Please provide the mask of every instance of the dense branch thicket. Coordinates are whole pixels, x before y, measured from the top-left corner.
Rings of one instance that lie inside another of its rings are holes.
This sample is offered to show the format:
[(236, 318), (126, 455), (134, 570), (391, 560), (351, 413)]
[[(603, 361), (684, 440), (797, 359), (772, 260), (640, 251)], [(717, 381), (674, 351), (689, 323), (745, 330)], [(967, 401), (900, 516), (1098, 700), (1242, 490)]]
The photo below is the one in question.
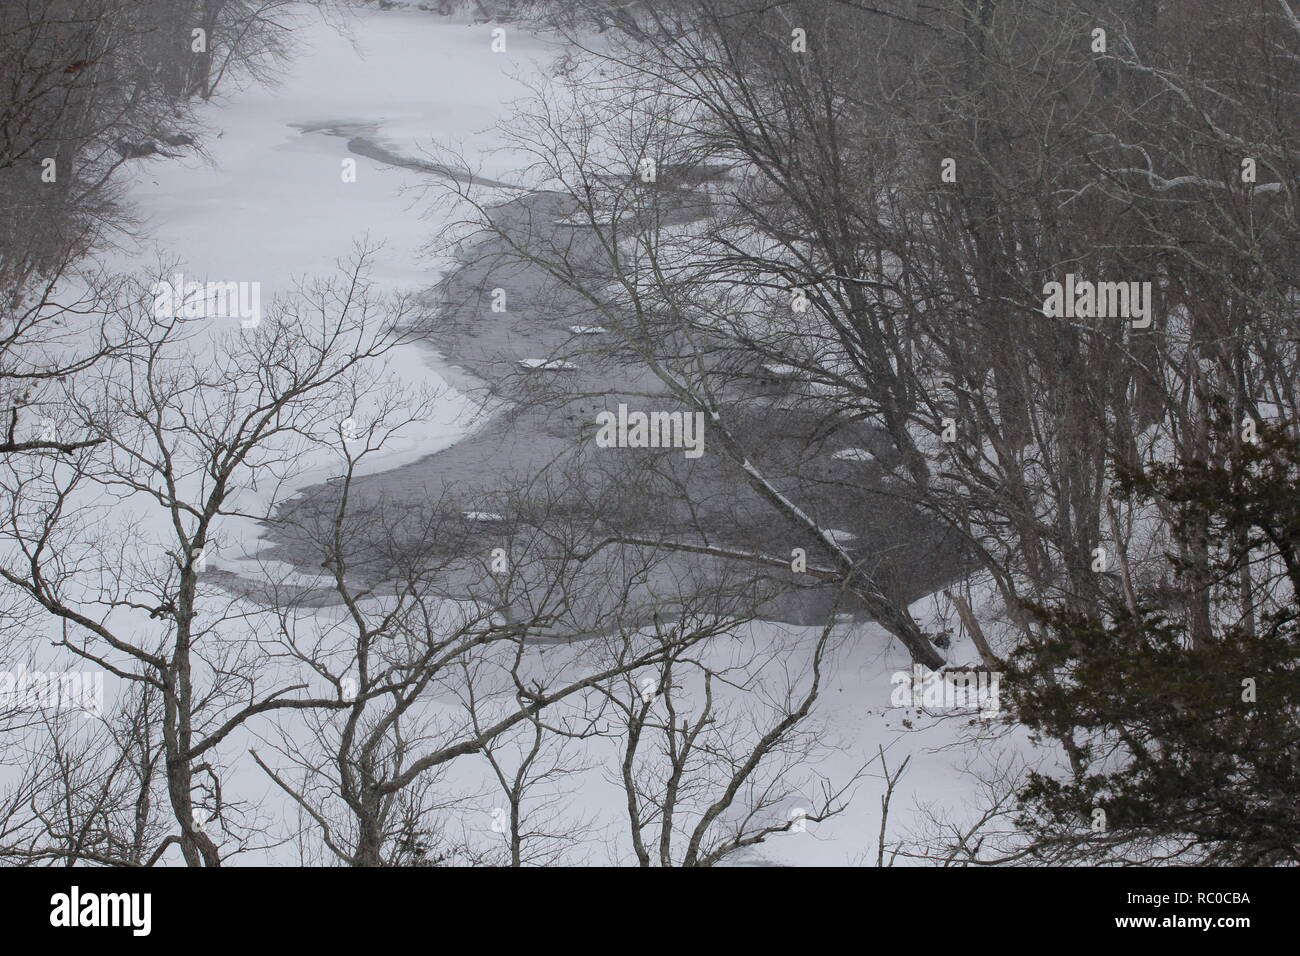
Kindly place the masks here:
[[(1083, 679), (1070, 703), (1085, 710), (1025, 713), (1058, 743), (1079, 788), (1092, 764), (1090, 733), (1125, 723), (1124, 709), (1162, 681), (1240, 656), (1232, 671), (1295, 668), (1294, 644), (1276, 619), (1266, 629), (1258, 606), (1278, 598), (1269, 562), (1286, 553), (1208, 508), (1181, 509), (1159, 494), (1125, 498), (1113, 475), (1206, 463), (1246, 467), (1215, 434), (1216, 407), (1245, 440), (1297, 422), (1300, 92), (1300, 23), (1287, 0), (1244, 3), (987, 0), (773, 3), (729, 0), (647, 5), (592, 2), (571, 20), (574, 52), (555, 81), (506, 130), (533, 159), (536, 182), (563, 195), (564, 236), (519, 243), (489, 209), (479, 223), (498, 239), (492, 255), (544, 270), (585, 321), (610, 330), (611, 339), (556, 349), (557, 357), (641, 363), (657, 394), (706, 413), (712, 447), (785, 530), (780, 547), (759, 536), (726, 542), (736, 556), (780, 553), (811, 538), (827, 571), (925, 665), (943, 663), (883, 568), (866, 565), (835, 531), (843, 513), (825, 503), (889, 499), (925, 513), (961, 538), (973, 588), (998, 595), (989, 649), (995, 659), (1036, 647), (1039, 681), (1053, 676), (1086, 633), (1115, 649), (1112, 610), (1128, 607), (1127, 646), (1101, 684)], [(1245, 832), (1208, 834), (1172, 807), (1147, 807), (1146, 827), (1161, 814), (1170, 840), (1185, 826), (1210, 859), (1281, 860), (1291, 832), (1252, 850)], [(888, 441), (869, 447), (879, 465), (830, 466), (811, 436), (848, 435), (848, 425), (866, 425)], [(805, 447), (792, 457), (777, 457), (773, 418), (794, 411)], [(1275, 800), (1277, 767), (1239, 779), (1242, 799)], [(1216, 488), (1225, 509), (1251, 488), (1240, 475)], [(1164, 618), (1152, 623), (1141, 601), (1153, 591), (1167, 596)], [(1269, 734), (1270, 759), (1292, 760), (1293, 739)], [(709, 547), (705, 541), (677, 535), (666, 546)], [(1227, 573), (1221, 564), (1224, 535), (1235, 556)], [(1047, 630), (1033, 608), (1054, 608)], [(1249, 647), (1231, 637), (1242, 620)], [(1117, 857), (1133, 850), (1111, 835)]]

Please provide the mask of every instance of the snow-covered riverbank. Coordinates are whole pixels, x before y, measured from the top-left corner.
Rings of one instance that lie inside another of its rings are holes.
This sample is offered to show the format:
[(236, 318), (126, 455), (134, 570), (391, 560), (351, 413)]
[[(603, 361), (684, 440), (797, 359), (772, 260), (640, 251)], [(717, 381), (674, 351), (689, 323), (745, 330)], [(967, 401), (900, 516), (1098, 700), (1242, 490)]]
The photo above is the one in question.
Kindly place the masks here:
[[(278, 86), (227, 90), (205, 109), (207, 160), (158, 158), (134, 164), (126, 177), (129, 201), (142, 221), (139, 240), (126, 242), (106, 259), (116, 269), (146, 268), (161, 252), (191, 278), (259, 283), (264, 308), (273, 296), (291, 294), (297, 282), (329, 277), (361, 242), (378, 245), (370, 276), (380, 294), (414, 294), (435, 283), (437, 267), (420, 250), (447, 225), (434, 219), (421, 189), (436, 172), (385, 164), (367, 154), (418, 158), (433, 143), (462, 151), (477, 167), (470, 171), (487, 179), (508, 174), (512, 157), (497, 151), (491, 129), (550, 56), (546, 41), (512, 26), (506, 53), (491, 52), (491, 27), (413, 10), (360, 10), (345, 33), (304, 9), (295, 35), (295, 56)], [(467, 433), (475, 404), (446, 380), (433, 344), (418, 339), (393, 351), (380, 374), (436, 397), (431, 417), (389, 440), (358, 469), (363, 474), (396, 468), (451, 445)], [(251, 520), (230, 519), (221, 528), (225, 542), (208, 566), (245, 575), (256, 574), (261, 525)], [(341, 456), (319, 451), (297, 471), (290, 486), (273, 490), (278, 500), (339, 473)], [(238, 506), (248, 513), (266, 514), (271, 503), (250, 490)], [(237, 320), (215, 319), (214, 336), (241, 334)], [(356, 150), (357, 136), (375, 148)], [(346, 161), (355, 164), (355, 176), (344, 175)], [(449, 217), (455, 212), (439, 205), (436, 212)]]

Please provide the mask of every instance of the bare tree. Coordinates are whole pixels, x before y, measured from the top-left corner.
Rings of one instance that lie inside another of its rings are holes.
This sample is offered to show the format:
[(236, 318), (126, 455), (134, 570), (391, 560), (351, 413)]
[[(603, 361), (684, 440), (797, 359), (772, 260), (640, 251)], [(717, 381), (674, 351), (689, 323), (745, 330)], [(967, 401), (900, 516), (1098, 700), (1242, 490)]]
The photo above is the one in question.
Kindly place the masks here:
[[(679, 648), (654, 668), (626, 676), (608, 694), (619, 724), (619, 778), (626, 797), (627, 821), (636, 860), (641, 866), (712, 866), (781, 832), (804, 832), (808, 822), (823, 821), (842, 812), (862, 771), (836, 784), (809, 771), (822, 749), (812, 715), (821, 689), (822, 669), (833, 631), (829, 623), (803, 655), (779, 641), (759, 649), (743, 638), (729, 642), (722, 651), (710, 646)], [(660, 640), (671, 641), (671, 633), (661, 628), (656, 632)], [(808, 801), (808, 806), (793, 806), (795, 800)]]
[(119, 314), (124, 352), (67, 382), (61, 399), (73, 430), (96, 439), (60, 461), (13, 455), (5, 462), (4, 580), (46, 613), (59, 634), (53, 644), (70, 656), (160, 696), (163, 773), (175, 829), (170, 835), (190, 865), (218, 865), (221, 851), (204, 818), (226, 825), (224, 814), (238, 806), (221, 795), (221, 743), (254, 717), (282, 710), (342, 706), (337, 697), (313, 697), (299, 678), (270, 667), (253, 622), (240, 602), (201, 581), (201, 568), (222, 542), (227, 520), (270, 517), (240, 490), (291, 480), (305, 450), (338, 443), (340, 423), (360, 400), (375, 399), (388, 419), (420, 412), (419, 398), (398, 401), (393, 383), (375, 380), (371, 366), (405, 338), (398, 326), (404, 306), (384, 312), (369, 291), (363, 250), (336, 282), (320, 284), (277, 306), (256, 329), (221, 334), (211, 320), (156, 316), (151, 302), (138, 300)]

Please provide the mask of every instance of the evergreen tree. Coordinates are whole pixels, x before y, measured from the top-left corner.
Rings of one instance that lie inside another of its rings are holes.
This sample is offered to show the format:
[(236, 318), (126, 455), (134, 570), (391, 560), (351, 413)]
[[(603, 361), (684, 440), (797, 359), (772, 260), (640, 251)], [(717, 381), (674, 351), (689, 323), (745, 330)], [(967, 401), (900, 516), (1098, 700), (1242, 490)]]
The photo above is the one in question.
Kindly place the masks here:
[[(1220, 449), (1205, 460), (1117, 469), (1117, 492), (1131, 501), (1155, 503), (1174, 516), (1175, 543), (1203, 535), (1201, 551), (1186, 546), (1167, 556), (1182, 582), (1207, 580), (1214, 632), (1210, 642), (1194, 643), (1168, 587), (1135, 587), (1131, 601), (1119, 601), (1099, 615), (1064, 605), (1031, 607), (1039, 628), (1009, 662), (1007, 686), (1020, 720), (1039, 736), (1061, 742), (1073, 768), (1064, 779), (1035, 772), (1020, 793), (1019, 825), (1033, 837), (1035, 855), (1052, 861), (1139, 862), (1165, 859), (1223, 865), (1300, 864), (1300, 636), (1296, 599), (1300, 591), (1300, 443), (1285, 427), (1248, 423), (1240, 431), (1221, 403), (1210, 414), (1211, 447)], [(1207, 554), (1204, 568), (1190, 567), (1185, 554)]]

